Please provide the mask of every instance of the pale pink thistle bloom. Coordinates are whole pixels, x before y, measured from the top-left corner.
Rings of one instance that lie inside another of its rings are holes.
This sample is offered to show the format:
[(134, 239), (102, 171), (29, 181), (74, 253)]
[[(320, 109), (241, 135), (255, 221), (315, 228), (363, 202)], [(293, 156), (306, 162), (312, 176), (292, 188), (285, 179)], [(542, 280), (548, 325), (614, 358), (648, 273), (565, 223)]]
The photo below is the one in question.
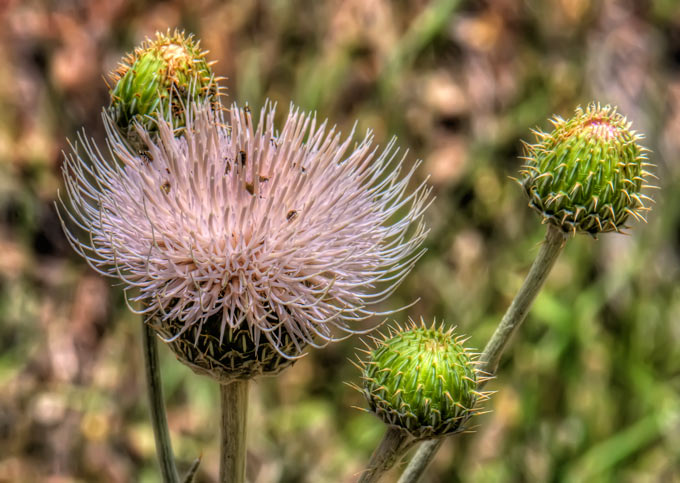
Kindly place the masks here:
[(142, 155), (128, 147), (106, 116), (111, 156), (105, 157), (89, 140), (80, 137), (86, 156), (70, 155), (63, 168), (70, 208), (62, 204), (72, 223), (90, 235), (84, 239), (71, 227), (65, 230), (74, 248), (100, 273), (122, 279), (131, 300), (144, 302), (143, 313), (167, 330), (161, 332), (178, 338), (190, 327), (197, 338), (211, 323), (221, 342), (232, 331), (247, 328), (256, 347), (265, 339), (284, 357), (297, 357), (305, 345), (322, 346), (338, 338), (338, 332), (355, 333), (355, 323), (377, 314), (370, 307), (391, 295), (423, 252), (420, 246), (427, 232), (422, 215), (430, 199), (430, 189), (423, 183), (410, 193), (408, 187), (418, 162), (402, 177), (403, 157), (398, 158), (393, 139), (381, 153), (374, 145), (370, 132), (359, 145), (324, 124), (292, 107), (280, 134), (274, 128), (274, 107), (263, 107), (258, 125), (254, 125), (248, 108), (231, 107), (228, 125), (206, 105), (189, 105), (187, 128), (177, 137), (168, 121), (158, 120), (158, 137), (154, 140), (138, 125), (139, 134), (149, 147)]

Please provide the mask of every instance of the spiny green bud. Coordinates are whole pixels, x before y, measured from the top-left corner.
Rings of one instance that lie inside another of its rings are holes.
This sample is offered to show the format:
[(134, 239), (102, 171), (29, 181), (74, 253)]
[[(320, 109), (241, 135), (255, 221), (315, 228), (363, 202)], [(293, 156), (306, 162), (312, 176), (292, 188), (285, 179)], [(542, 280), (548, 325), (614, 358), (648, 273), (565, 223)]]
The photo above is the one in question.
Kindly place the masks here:
[(295, 343), (285, 330), (281, 331), (279, 346), (276, 347), (263, 336), (258, 340), (254, 339), (253, 335), (247, 327), (233, 329), (229, 327), (221, 334), (221, 315), (218, 314), (207, 319), (200, 327), (195, 324), (188, 327), (177, 321), (152, 322), (154, 329), (166, 340), (167, 344), (179, 361), (191, 368), (196, 374), (208, 376), (224, 385), (235, 380), (246, 380), (262, 376), (274, 376), (297, 361), (302, 355), (304, 344)]
[(193, 36), (177, 31), (171, 34), (169, 30), (166, 34), (156, 33), (156, 39), (147, 39), (131, 53), (126, 56), (111, 76), (116, 85), (110, 90), (111, 100), (109, 110), (116, 124), (135, 147), (141, 148), (133, 123), (138, 122), (149, 132), (153, 132), (156, 127), (154, 119), (158, 114), (172, 121), (174, 128), (184, 127), (186, 121), (184, 107), (188, 101), (210, 101), (217, 107), (219, 88), (211, 70), (212, 63), (205, 60), (206, 52), (199, 49), (199, 41), (194, 41)]
[(645, 178), (652, 175), (645, 169), (652, 165), (647, 162), (646, 149), (638, 143), (642, 136), (631, 129), (631, 123), (613, 107), (591, 104), (585, 109), (577, 108), (574, 117), (566, 121), (559, 117), (553, 119), (554, 130), (550, 133), (536, 131), (537, 143), (532, 145), (526, 144), (527, 152), (520, 182), (530, 201), (529, 205), (542, 215), (544, 221), (562, 228), (565, 232), (597, 234), (602, 232), (621, 231), (630, 216), (644, 221), (643, 213), (649, 209), (644, 202), (652, 199), (641, 193), (642, 189), (650, 187)]
[(488, 398), (487, 393), (479, 393), (476, 389), (478, 383), (485, 379), (477, 368), (474, 356), (463, 344), (467, 340), (453, 334), (453, 329), (444, 330), (443, 325), (426, 327), (421, 319), (420, 325), (411, 321), (406, 329), (399, 327), (390, 330), (388, 336), (381, 339), (373, 338), (374, 346), (365, 351), (368, 355), (367, 360), (358, 362), (363, 374), (363, 387), (358, 389), (363, 393), (372, 411), (380, 417), (386, 424), (407, 430), (415, 438), (426, 439), (462, 431), (467, 420), (478, 411), (477, 402)]

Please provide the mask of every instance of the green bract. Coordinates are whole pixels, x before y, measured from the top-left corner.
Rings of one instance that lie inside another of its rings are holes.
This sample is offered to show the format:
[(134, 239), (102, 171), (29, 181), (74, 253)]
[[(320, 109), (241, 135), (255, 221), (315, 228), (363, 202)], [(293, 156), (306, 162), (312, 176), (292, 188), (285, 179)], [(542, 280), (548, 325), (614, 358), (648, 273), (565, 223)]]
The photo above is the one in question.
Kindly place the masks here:
[(275, 347), (263, 337), (256, 342), (247, 327), (236, 329), (226, 328), (222, 334), (220, 321), (221, 313), (208, 319), (200, 328), (196, 325), (187, 328), (177, 321), (153, 322), (154, 328), (168, 341), (167, 345), (181, 362), (190, 367), (196, 374), (208, 376), (224, 385), (235, 380), (247, 380), (255, 377), (276, 375), (296, 361), (303, 352), (299, 344), (295, 344), (285, 331), (281, 332), (280, 349)]
[(116, 124), (131, 143), (141, 148), (133, 123), (138, 122), (149, 132), (155, 131), (155, 117), (160, 114), (172, 122), (175, 128), (183, 127), (186, 120), (184, 106), (190, 101), (209, 101), (217, 104), (219, 88), (211, 70), (210, 65), (205, 59), (206, 52), (200, 52), (199, 42), (193, 42), (193, 36), (176, 31), (172, 33), (157, 33), (155, 40), (147, 39), (121, 62), (118, 68), (111, 76), (116, 85), (110, 90), (111, 100), (109, 110)]
[(577, 108), (574, 117), (566, 121), (558, 117), (552, 120), (555, 128), (551, 133), (537, 132), (537, 144), (527, 145), (527, 155), (520, 182), (530, 201), (529, 205), (541, 214), (545, 221), (561, 227), (565, 232), (597, 233), (622, 230), (629, 216), (644, 220), (642, 213), (648, 209), (644, 202), (652, 200), (640, 191), (646, 187), (645, 177), (651, 175), (644, 169), (651, 165), (646, 162), (646, 150), (638, 142), (642, 137), (630, 128), (631, 124), (611, 106), (601, 107), (592, 103), (585, 109)]
[(475, 391), (480, 378), (471, 354), (462, 344), (461, 337), (455, 337), (452, 330), (444, 331), (442, 327), (426, 327), (413, 324), (410, 328), (393, 331), (385, 340), (375, 339), (377, 345), (369, 353), (368, 360), (361, 362), (364, 383), (362, 391), (371, 409), (387, 424), (405, 429), (416, 438), (430, 438), (462, 431), (468, 418), (475, 413), (477, 400), (486, 396)]

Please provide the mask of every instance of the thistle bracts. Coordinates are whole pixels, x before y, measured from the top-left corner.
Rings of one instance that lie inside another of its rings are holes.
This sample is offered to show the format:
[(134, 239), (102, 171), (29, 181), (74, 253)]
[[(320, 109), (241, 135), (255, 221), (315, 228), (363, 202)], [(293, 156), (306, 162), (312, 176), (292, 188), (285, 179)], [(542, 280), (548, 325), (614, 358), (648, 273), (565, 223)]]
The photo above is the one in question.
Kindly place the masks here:
[(207, 376), (225, 385), (236, 380), (247, 380), (262, 376), (275, 376), (298, 360), (288, 354), (300, 354), (302, 345), (297, 346), (285, 331), (279, 331), (280, 349), (265, 339), (257, 340), (246, 326), (239, 328), (228, 328), (222, 333), (220, 325), (220, 315), (214, 315), (205, 321), (203, 326), (194, 325), (185, 330), (182, 324), (175, 320), (160, 321), (152, 319), (150, 322), (153, 328), (167, 340), (167, 344), (179, 361), (191, 368), (197, 374)]
[(124, 136), (138, 149), (143, 149), (133, 124), (139, 123), (148, 131), (156, 130), (155, 117), (159, 115), (171, 121), (175, 128), (183, 127), (186, 121), (185, 106), (190, 101), (202, 102), (207, 99), (217, 108), (219, 87), (210, 67), (213, 62), (207, 62), (205, 58), (207, 52), (199, 50), (199, 41), (194, 42), (193, 37), (177, 30), (171, 34), (169, 30), (166, 34), (156, 33), (156, 39), (148, 39), (122, 60), (117, 69), (110, 75), (115, 85), (110, 90), (111, 99), (109, 109), (112, 117)]
[(422, 320), (420, 324), (410, 322), (409, 327), (390, 329), (389, 334), (381, 339), (373, 338), (374, 346), (367, 349), (367, 360), (360, 361), (359, 366), (362, 371), (363, 387), (359, 389), (367, 399), (370, 409), (388, 425), (402, 428), (418, 439), (427, 439), (463, 431), (469, 418), (480, 411), (477, 403), (488, 398), (488, 394), (476, 391), (477, 384), (485, 379), (476, 366), (475, 355), (463, 345), (466, 339), (455, 335), (452, 328), (445, 330), (442, 325), (425, 326)]
[(593, 234), (621, 230), (629, 218), (644, 220), (643, 213), (649, 209), (645, 203), (653, 201), (641, 191), (648, 186), (645, 179), (652, 175), (645, 169), (653, 165), (647, 162), (646, 149), (639, 144), (642, 136), (631, 129), (631, 124), (614, 107), (591, 104), (585, 109), (577, 108), (574, 117), (566, 121), (559, 117), (553, 119), (554, 130), (550, 133), (536, 131), (537, 143), (532, 145), (526, 144), (527, 152), (520, 182), (530, 201), (529, 205), (543, 217), (544, 221), (560, 227), (566, 232)]

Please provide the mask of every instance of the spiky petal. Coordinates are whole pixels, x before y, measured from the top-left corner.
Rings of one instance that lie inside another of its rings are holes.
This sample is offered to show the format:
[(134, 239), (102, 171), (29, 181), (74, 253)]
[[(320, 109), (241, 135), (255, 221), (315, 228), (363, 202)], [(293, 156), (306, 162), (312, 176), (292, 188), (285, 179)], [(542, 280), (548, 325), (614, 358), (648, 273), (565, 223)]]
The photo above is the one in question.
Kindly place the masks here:
[[(191, 342), (209, 332), (218, 346), (232, 338), (230, 331), (248, 330), (255, 348), (263, 338), (285, 357), (296, 357), (307, 343), (319, 347), (357, 329), (355, 323), (376, 314), (369, 306), (387, 299), (422, 253), (420, 246), (426, 234), (422, 214), (430, 200), (430, 189), (423, 183), (410, 193), (408, 186), (418, 163), (402, 174), (403, 162), (392, 140), (382, 153), (375, 147), (370, 133), (358, 144), (313, 118), (292, 107), (280, 133), (274, 129), (275, 108), (267, 105), (262, 109), (259, 123), (255, 124), (248, 108), (231, 107), (228, 125), (208, 104), (190, 104), (186, 132), (177, 138), (170, 123), (162, 119), (157, 122), (158, 141), (153, 141), (143, 126), (137, 125), (139, 135), (149, 148), (144, 157), (129, 149), (112, 127), (111, 117), (105, 116), (112, 142), (112, 157), (106, 158), (84, 137), (85, 157), (72, 154), (64, 165), (69, 207), (62, 210), (72, 221), (66, 231), (74, 247), (99, 272), (122, 279), (128, 289), (134, 289), (132, 300), (144, 302), (146, 314), (158, 318), (161, 331), (174, 340), (191, 332)], [(82, 228), (88, 236), (79, 238), (77, 227)]]
[(644, 219), (644, 212), (649, 209), (645, 204), (653, 200), (641, 192), (648, 187), (646, 178), (652, 175), (645, 169), (652, 165), (647, 162), (646, 149), (639, 144), (642, 136), (631, 129), (631, 124), (614, 107), (591, 104), (585, 109), (577, 108), (574, 117), (566, 121), (559, 117), (553, 118), (554, 130), (550, 133), (536, 132), (537, 144), (527, 145), (527, 152), (520, 182), (534, 209), (548, 222), (561, 227), (565, 232), (597, 233), (622, 230), (629, 218)]

